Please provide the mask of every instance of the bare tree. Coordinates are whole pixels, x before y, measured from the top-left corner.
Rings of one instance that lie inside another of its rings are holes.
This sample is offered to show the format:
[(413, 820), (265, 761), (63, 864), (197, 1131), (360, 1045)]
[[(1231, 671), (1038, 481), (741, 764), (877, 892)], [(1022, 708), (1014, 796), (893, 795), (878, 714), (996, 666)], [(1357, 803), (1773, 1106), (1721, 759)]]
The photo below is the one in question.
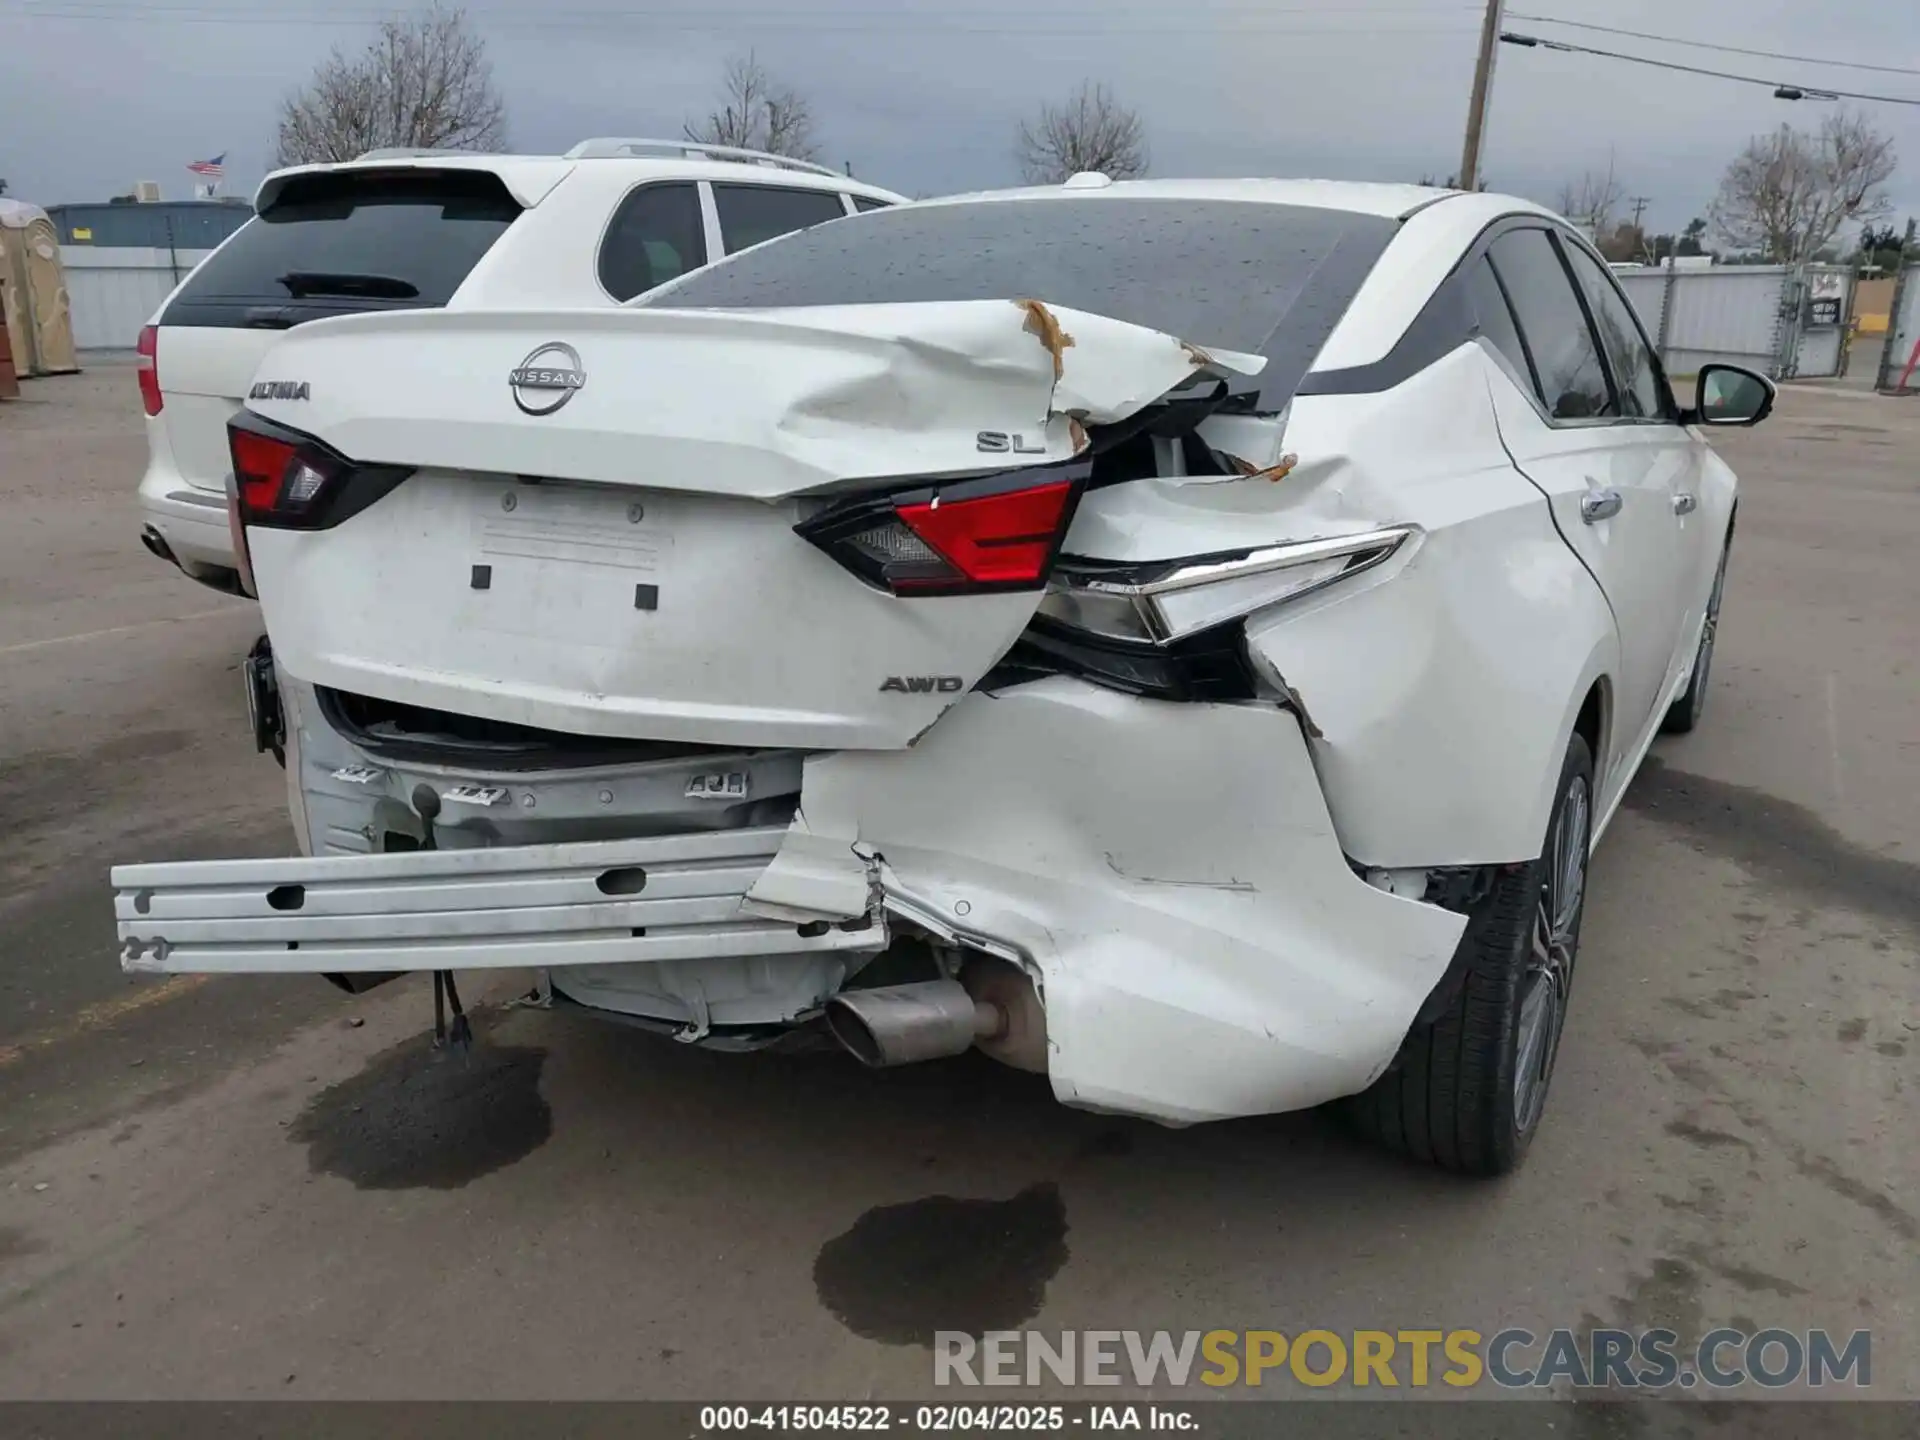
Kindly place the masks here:
[(772, 78), (751, 52), (729, 62), (725, 73), (723, 105), (700, 124), (686, 123), (684, 135), (695, 142), (758, 150), (807, 161), (819, 160), (810, 101)]
[(1758, 250), (1774, 262), (1797, 263), (1816, 257), (1848, 224), (1877, 222), (1891, 215), (1891, 203), (1883, 187), (1897, 167), (1892, 137), (1875, 129), (1862, 115), (1844, 110), (1826, 116), (1816, 133), (1783, 125), (1774, 133), (1754, 137), (1728, 168), (1708, 215), (1715, 228), (1735, 249)]
[(1563, 216), (1584, 228), (1598, 240), (1612, 232), (1614, 212), (1624, 199), (1624, 189), (1616, 177), (1611, 157), (1606, 172), (1586, 171), (1575, 181), (1564, 183), (1558, 192), (1555, 207)]
[(1137, 178), (1147, 173), (1148, 157), (1143, 124), (1136, 112), (1118, 103), (1106, 85), (1086, 82), (1061, 106), (1043, 102), (1037, 117), (1020, 121), (1014, 151), (1025, 180), (1033, 184), (1059, 184), (1076, 173), (1096, 171), (1115, 179)]
[(382, 22), (377, 37), (357, 56), (334, 49), (305, 90), (283, 101), (277, 141), (277, 163), (284, 165), (347, 160), (376, 147), (412, 147), (499, 151), (506, 146), (505, 106), (493, 83), (484, 43), (460, 9), (443, 9), (436, 3), (432, 8)]

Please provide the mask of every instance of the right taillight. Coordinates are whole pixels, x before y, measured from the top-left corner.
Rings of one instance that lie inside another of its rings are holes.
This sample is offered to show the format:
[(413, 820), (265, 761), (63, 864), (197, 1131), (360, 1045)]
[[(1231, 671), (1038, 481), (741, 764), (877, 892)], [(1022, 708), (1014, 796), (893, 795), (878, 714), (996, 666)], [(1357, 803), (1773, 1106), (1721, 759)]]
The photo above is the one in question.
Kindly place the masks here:
[(796, 530), (866, 581), (902, 597), (912, 597), (1036, 590), (1045, 586), (1092, 466), (1088, 459), (854, 499), (833, 505), (798, 525)]
[(140, 331), (136, 346), (138, 384), (145, 414), (150, 417), (161, 413), (164, 403), (157, 370), (157, 326), (147, 325)]

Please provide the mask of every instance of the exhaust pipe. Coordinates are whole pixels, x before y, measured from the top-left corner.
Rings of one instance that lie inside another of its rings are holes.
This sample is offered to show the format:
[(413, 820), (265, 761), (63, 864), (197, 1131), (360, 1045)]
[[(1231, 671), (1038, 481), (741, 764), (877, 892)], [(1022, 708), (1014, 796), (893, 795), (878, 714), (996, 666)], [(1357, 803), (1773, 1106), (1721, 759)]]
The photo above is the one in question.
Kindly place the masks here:
[(839, 992), (826, 1003), (825, 1018), (831, 1034), (866, 1066), (881, 1068), (960, 1055), (980, 1040), (996, 1039), (1005, 1033), (1008, 1019), (998, 1004), (977, 1000), (956, 980), (940, 980), (896, 986)]
[(178, 561), (164, 537), (152, 526), (148, 525), (142, 529), (140, 536), (142, 544), (150, 553), (167, 562), (178, 565)]

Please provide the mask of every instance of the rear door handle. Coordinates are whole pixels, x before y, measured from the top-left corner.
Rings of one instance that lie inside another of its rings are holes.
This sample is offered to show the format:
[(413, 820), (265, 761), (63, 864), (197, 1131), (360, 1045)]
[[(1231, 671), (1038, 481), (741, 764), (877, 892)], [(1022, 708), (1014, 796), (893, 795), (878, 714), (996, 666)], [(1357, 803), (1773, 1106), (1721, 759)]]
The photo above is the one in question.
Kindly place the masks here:
[(1591, 525), (1613, 517), (1619, 513), (1624, 503), (1618, 490), (1606, 489), (1590, 492), (1581, 499), (1581, 517), (1584, 523)]
[(1673, 495), (1673, 508), (1676, 515), (1684, 516), (1693, 513), (1697, 507), (1697, 500), (1695, 495), (1689, 492), (1683, 492)]

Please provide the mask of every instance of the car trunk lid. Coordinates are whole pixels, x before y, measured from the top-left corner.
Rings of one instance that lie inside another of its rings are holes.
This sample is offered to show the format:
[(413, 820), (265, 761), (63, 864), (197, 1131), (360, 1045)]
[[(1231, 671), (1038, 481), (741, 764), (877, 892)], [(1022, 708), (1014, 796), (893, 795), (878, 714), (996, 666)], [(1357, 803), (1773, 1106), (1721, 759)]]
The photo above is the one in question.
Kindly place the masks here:
[[(273, 378), (300, 387), (301, 399), (257, 398), (248, 408), (363, 464), (412, 467), (416, 472), (367, 510), (327, 529), (249, 528), (254, 572), (279, 662), (299, 678), (350, 693), (569, 733), (768, 747), (905, 748), (1002, 656), (1031, 618), (1071, 508), (1051, 487), (1077, 489), (1094, 436), (1187, 385), (1260, 370), (1259, 357), (1205, 351), (1163, 333), (1033, 301), (967, 301), (749, 312), (662, 310), (398, 313), (315, 324), (289, 336), (272, 355)], [(947, 561), (948, 577), (915, 594), (916, 584)]]

